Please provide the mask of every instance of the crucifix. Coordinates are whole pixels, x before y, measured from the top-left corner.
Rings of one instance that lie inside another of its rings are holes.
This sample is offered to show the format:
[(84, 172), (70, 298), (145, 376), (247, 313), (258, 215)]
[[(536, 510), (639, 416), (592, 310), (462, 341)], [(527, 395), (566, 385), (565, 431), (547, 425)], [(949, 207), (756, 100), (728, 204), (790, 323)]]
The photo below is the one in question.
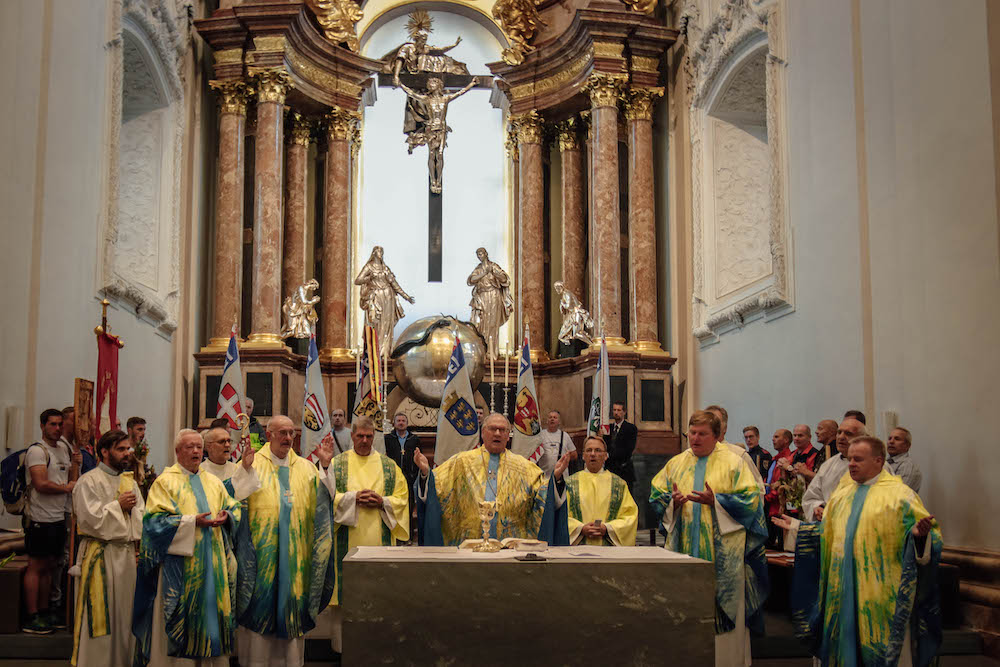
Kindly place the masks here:
[(451, 130), (446, 121), (448, 104), (473, 88), (489, 89), (492, 85), (492, 76), (474, 76), (469, 73), (467, 66), (445, 54), (462, 42), (460, 36), (452, 46), (439, 47), (427, 44), (433, 20), (425, 10), (414, 10), (406, 26), (410, 39), (384, 56), (382, 71), (379, 76), (379, 86), (401, 87), (407, 95), (403, 128), (409, 154), (418, 146), (426, 146), (428, 150), (429, 209), (428, 214), (428, 282), (442, 282), (442, 178), (447, 135)]

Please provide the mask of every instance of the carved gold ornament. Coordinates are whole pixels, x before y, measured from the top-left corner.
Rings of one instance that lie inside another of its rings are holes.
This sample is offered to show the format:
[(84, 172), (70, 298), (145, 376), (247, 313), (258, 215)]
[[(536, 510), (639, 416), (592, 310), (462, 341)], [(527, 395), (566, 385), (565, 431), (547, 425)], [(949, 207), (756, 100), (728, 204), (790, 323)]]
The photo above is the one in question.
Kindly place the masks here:
[(351, 111), (338, 107), (334, 107), (323, 117), (326, 124), (327, 136), (330, 141), (346, 141), (351, 140), (360, 116), (357, 112)]
[(616, 107), (626, 77), (601, 73), (593, 73), (588, 79), (583, 91), (590, 96), (593, 108), (606, 107)]
[(533, 109), (525, 113), (516, 115), (511, 118), (512, 125), (516, 128), (518, 141), (521, 144), (541, 144), (543, 137), (543, 120), (536, 110)]
[(624, 0), (622, 1), (634, 11), (648, 15), (652, 15), (655, 11), (657, 4), (657, 0)]
[(506, 152), (508, 156), (512, 161), (517, 162), (519, 159), (519, 153), (517, 133), (517, 128), (512, 119), (507, 127), (505, 145)]
[(311, 136), (313, 127), (313, 121), (302, 116), (300, 112), (292, 111), (289, 114), (290, 135), (291, 143), (299, 145), (308, 146), (311, 140)]
[(213, 80), (209, 82), (210, 87), (219, 92), (219, 109), (221, 114), (231, 114), (246, 115), (246, 103), (249, 96), (254, 90), (242, 79), (222, 81)]
[(284, 104), (286, 93), (292, 86), (288, 73), (283, 68), (263, 68), (249, 67), (248, 72), (255, 82), (258, 103), (273, 103)]
[(534, 36), (540, 27), (546, 25), (540, 17), (534, 0), (497, 0), (493, 6), (492, 11), (493, 18), (499, 22), (503, 31), (512, 47), (503, 50), (502, 55), (504, 62), (510, 65), (517, 65), (523, 62), (525, 54), (536, 48), (528, 43)]
[(352, 126), (350, 132), (351, 153), (352, 159), (356, 159), (361, 147), (362, 139), (362, 130), (360, 122), (355, 122)]
[(652, 112), (655, 98), (661, 96), (665, 93), (663, 88), (632, 87), (625, 91), (624, 98), (625, 115), (627, 120), (652, 120)]
[(657, 57), (651, 57), (632, 55), (632, 70), (635, 72), (658, 74), (659, 70), (659, 65), (660, 59)]
[(580, 147), (580, 131), (581, 123), (577, 117), (572, 117), (556, 124), (556, 130), (559, 148), (561, 152), (572, 150), (578, 150)]
[(335, 44), (344, 45), (352, 51), (359, 52), (360, 45), (356, 30), (356, 24), (363, 16), (363, 12), (357, 2), (353, 0), (306, 0), (306, 5), (314, 14), (327, 39)]
[(234, 48), (215, 51), (214, 53), (215, 65), (243, 64), (243, 52), (242, 48)]
[(593, 47), (594, 57), (606, 58), (623, 59), (624, 44), (620, 42), (594, 42)]
[(551, 76), (512, 87), (510, 92), (512, 100), (517, 100), (534, 95), (540, 95), (554, 89), (558, 89), (578, 76), (591, 62), (594, 53), (589, 48), (568, 65)]
[(329, 92), (340, 92), (355, 98), (360, 97), (362, 89), (360, 85), (355, 84), (345, 79), (338, 77), (319, 67), (302, 57), (294, 50), (289, 49), (286, 55), (287, 60), (295, 74)]

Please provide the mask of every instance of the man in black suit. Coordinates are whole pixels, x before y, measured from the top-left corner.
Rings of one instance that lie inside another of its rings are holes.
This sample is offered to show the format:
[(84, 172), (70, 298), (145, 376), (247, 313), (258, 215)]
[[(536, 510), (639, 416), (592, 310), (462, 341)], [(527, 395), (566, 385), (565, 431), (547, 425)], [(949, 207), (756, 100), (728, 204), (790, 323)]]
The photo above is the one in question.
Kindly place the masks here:
[(631, 495), (635, 481), (635, 474), (632, 457), (637, 441), (637, 429), (634, 424), (625, 421), (625, 403), (615, 401), (612, 405), (612, 422), (609, 434), (604, 436), (608, 451), (608, 457), (605, 463), (605, 468), (623, 479), (627, 484)]

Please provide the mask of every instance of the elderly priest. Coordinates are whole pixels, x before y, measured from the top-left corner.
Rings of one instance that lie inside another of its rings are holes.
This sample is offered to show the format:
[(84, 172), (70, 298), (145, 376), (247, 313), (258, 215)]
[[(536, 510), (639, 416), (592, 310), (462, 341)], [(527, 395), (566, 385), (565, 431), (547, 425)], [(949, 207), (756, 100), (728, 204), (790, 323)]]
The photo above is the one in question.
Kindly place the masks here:
[(719, 418), (711, 412), (697, 411), (690, 417), (688, 434), (690, 448), (672, 458), (652, 481), (650, 504), (662, 519), (662, 529), (667, 535), (666, 548), (714, 562), (716, 577), (716, 666), (734, 667), (751, 664), (748, 627), (758, 632), (763, 630), (763, 603), (767, 596), (767, 567), (763, 545), (768, 535), (764, 519), (762, 499), (754, 472), (744, 459), (720, 441), (721, 425)]
[(130, 627), (136, 578), (135, 543), (141, 538), (144, 501), (131, 473), (121, 474), (128, 467), (131, 449), (128, 436), (120, 430), (112, 430), (101, 436), (96, 445), (99, 466), (81, 476), (73, 491), (73, 507), (81, 542), (77, 555), (78, 563), (70, 573), (80, 576), (74, 624), (74, 647), (72, 664), (78, 666), (127, 667), (132, 664), (134, 644)]
[(206, 457), (200, 466), (201, 470), (211, 473), (222, 481), (228, 492), (236, 499), (242, 501), (259, 488), (260, 484), (255, 470), (252, 465), (256, 453), (252, 447), (247, 447), (238, 463), (231, 461), (232, 443), (230, 432), (227, 428), (210, 428), (202, 434)]
[(228, 666), (234, 639), (234, 617), (231, 603), (236, 593), (236, 564), (230, 549), (231, 539), (224, 539), (223, 529), (232, 537), (241, 519), (241, 508), (216, 477), (199, 469), (203, 451), (202, 438), (195, 430), (182, 429), (175, 439), (176, 464), (165, 469), (150, 488), (146, 504), (135, 592), (132, 627), (136, 640), (135, 666), (177, 666), (186, 664), (219, 667)]
[(568, 453), (557, 462), (553, 475), (554, 485), (549, 481), (539, 467), (525, 458), (506, 449), (511, 429), (509, 421), (502, 414), (492, 413), (483, 421), (483, 446), (455, 454), (431, 471), (427, 459), (418, 448), (414, 453), (414, 461), (420, 472), (414, 487), (418, 501), (418, 524), (420, 543), (427, 546), (460, 545), (464, 540), (482, 538), (479, 503), (485, 501), (495, 501), (495, 514), (491, 522), (490, 537), (502, 540), (509, 537), (545, 540), (552, 544), (568, 543), (564, 512), (556, 512), (561, 503), (557, 498), (557, 485), (562, 485), (562, 476), (571, 461)]
[(331, 599), (335, 582), (335, 563), (332, 557), (332, 511), (333, 481), (325, 472), (332, 458), (332, 442), (327, 442), (315, 450), (321, 469), (292, 450), (295, 428), (290, 418), (276, 414), (269, 420), (266, 430), (268, 441), (256, 454), (252, 464), (262, 486), (247, 498), (246, 524), (239, 532), (236, 549), (239, 566), (239, 593), (237, 601), (239, 652), (241, 667), (298, 667), (304, 663), (304, 635), (315, 627), (315, 620)]
[(941, 532), (915, 492), (883, 467), (886, 453), (883, 441), (869, 435), (852, 438), (848, 451), (848, 472), (828, 501), (821, 523), (802, 524), (787, 515), (773, 519), (776, 524), (798, 534), (791, 597), (796, 633), (809, 642), (813, 654), (822, 665), (927, 665), (933, 660), (941, 641), (941, 621), (936, 571), (942, 548)]
[(635, 546), (638, 517), (637, 506), (624, 480), (603, 467), (608, 457), (607, 446), (604, 439), (592, 436), (586, 439), (583, 446), (583, 457), (585, 469), (570, 476), (566, 483), (569, 535), (571, 544), (585, 543), (591, 546)]

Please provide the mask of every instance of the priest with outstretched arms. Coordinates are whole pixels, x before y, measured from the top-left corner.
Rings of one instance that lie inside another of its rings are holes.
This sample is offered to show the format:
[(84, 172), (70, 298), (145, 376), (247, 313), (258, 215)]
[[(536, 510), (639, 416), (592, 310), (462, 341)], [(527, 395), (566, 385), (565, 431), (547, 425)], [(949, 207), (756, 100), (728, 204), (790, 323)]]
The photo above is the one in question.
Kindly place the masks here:
[(483, 533), (478, 504), (484, 501), (495, 501), (495, 513), (490, 525), (490, 538), (501, 540), (505, 538), (540, 539), (554, 545), (568, 544), (564, 502), (565, 484), (562, 477), (570, 462), (569, 453), (558, 461), (551, 479), (547, 479), (539, 467), (525, 458), (506, 449), (512, 426), (504, 415), (493, 413), (485, 419), (482, 427), (483, 445), (472, 450), (457, 453), (431, 471), (428, 460), (418, 448), (414, 453), (414, 461), (420, 472), (414, 486), (417, 502), (420, 543), (426, 546), (459, 546), (464, 540), (481, 538)]

